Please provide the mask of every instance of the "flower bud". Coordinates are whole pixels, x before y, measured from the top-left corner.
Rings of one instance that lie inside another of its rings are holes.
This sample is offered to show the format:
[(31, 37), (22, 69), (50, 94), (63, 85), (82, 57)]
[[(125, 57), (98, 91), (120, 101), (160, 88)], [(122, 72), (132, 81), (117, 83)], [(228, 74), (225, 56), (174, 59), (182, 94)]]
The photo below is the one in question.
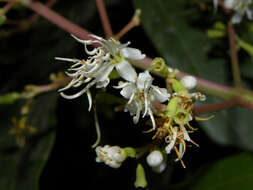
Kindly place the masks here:
[(107, 165), (113, 168), (118, 168), (120, 167), (122, 163), (126, 158), (127, 157), (125, 152), (123, 148), (121, 148), (118, 146), (111, 146), (107, 145), (103, 147), (99, 146), (95, 149), (97, 155), (96, 160), (96, 162), (103, 162)]
[(182, 81), (180, 81), (182, 85), (186, 88), (190, 90), (191, 89), (195, 88), (197, 84), (197, 79), (195, 77), (191, 76), (185, 76), (180, 80)]
[(153, 151), (147, 156), (146, 160), (149, 166), (154, 167), (156, 167), (160, 165), (163, 161), (163, 156), (161, 152), (157, 150), (154, 151)]
[(167, 165), (166, 162), (162, 162), (161, 164), (155, 167), (152, 167), (153, 171), (157, 173), (161, 173), (165, 170)]

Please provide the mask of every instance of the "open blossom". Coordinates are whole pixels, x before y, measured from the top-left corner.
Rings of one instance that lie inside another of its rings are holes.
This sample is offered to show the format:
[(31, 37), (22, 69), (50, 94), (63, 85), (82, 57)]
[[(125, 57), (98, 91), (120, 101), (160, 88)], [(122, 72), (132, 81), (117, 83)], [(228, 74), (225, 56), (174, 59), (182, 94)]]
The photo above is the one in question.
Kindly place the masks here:
[(133, 120), (136, 124), (139, 120), (140, 114), (143, 113), (143, 117), (144, 117), (148, 114), (150, 117), (152, 122), (153, 128), (154, 130), (155, 128), (155, 123), (153, 115), (153, 111), (155, 110), (154, 106), (152, 104), (153, 101), (163, 102), (167, 101), (170, 96), (170, 95), (165, 88), (160, 88), (157, 86), (152, 85), (152, 83), (153, 79), (149, 73), (149, 71), (145, 71), (145, 72), (139, 74), (137, 78), (133, 81), (125, 82), (114, 88), (122, 88), (122, 89), (120, 93), (124, 98), (129, 99), (129, 100), (125, 107), (125, 111), (129, 111), (131, 115), (134, 115)]
[(96, 162), (103, 162), (107, 165), (113, 168), (118, 168), (120, 167), (122, 163), (126, 158), (127, 157), (125, 152), (124, 149), (123, 149), (118, 146), (113, 146), (105, 145), (104, 147), (98, 146), (95, 150), (97, 155), (96, 160)]
[(249, 6), (252, 2), (252, 0), (225, 0), (224, 4), (225, 6), (226, 7), (235, 11), (236, 11), (235, 15), (233, 15), (232, 19), (232, 23), (240, 23), (242, 19), (242, 17), (246, 14), (248, 18), (248, 19), (252, 20), (253, 18), (253, 13)]
[[(126, 47), (131, 43), (122, 44), (118, 41), (112, 38), (108, 40), (102, 38), (94, 35), (89, 35), (95, 39), (93, 40), (83, 40), (76, 38), (78, 37), (73, 36), (76, 40), (84, 45), (85, 51), (89, 56), (87, 60), (72, 59), (64, 58), (55, 58), (58, 60), (73, 62), (74, 64), (68, 71), (66, 74), (73, 79), (71, 81), (65, 88), (60, 89), (62, 96), (68, 99), (76, 98), (80, 96), (85, 93), (88, 93), (88, 97), (90, 97), (89, 92), (89, 88), (95, 85), (98, 88), (104, 88), (110, 83), (109, 75), (115, 67), (117, 71), (122, 78), (128, 81), (134, 82), (137, 76), (135, 70), (127, 60), (141, 60), (146, 56), (139, 50), (134, 48)], [(82, 90), (77, 93), (73, 95), (67, 95), (62, 92), (63, 91), (73, 87), (75, 88), (80, 86), (83, 84), (87, 84)], [(91, 50), (88, 50), (87, 46), (94, 44), (99, 44), (100, 46)], [(91, 100), (91, 98), (88, 99)]]

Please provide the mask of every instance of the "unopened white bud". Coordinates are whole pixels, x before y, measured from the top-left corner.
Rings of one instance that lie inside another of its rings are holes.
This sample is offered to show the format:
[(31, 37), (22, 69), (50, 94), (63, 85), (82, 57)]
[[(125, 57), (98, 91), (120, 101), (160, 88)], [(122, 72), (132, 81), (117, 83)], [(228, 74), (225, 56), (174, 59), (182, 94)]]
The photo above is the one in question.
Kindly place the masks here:
[(154, 151), (153, 151), (147, 156), (146, 160), (149, 166), (154, 167), (156, 167), (160, 165), (163, 161), (163, 156), (161, 152), (157, 150)]
[(157, 173), (161, 173), (165, 170), (167, 165), (166, 162), (162, 162), (159, 166), (155, 167), (152, 167), (153, 171)]
[(197, 84), (197, 79), (195, 77), (191, 76), (185, 76), (180, 80), (182, 81), (180, 81), (182, 85), (186, 88), (190, 90), (191, 89), (195, 88)]
[(113, 168), (118, 168), (120, 167), (122, 163), (126, 158), (127, 157), (125, 152), (123, 148), (121, 148), (118, 146), (111, 146), (107, 145), (103, 147), (99, 146), (95, 149), (97, 155), (96, 160), (96, 162), (103, 162), (107, 165)]

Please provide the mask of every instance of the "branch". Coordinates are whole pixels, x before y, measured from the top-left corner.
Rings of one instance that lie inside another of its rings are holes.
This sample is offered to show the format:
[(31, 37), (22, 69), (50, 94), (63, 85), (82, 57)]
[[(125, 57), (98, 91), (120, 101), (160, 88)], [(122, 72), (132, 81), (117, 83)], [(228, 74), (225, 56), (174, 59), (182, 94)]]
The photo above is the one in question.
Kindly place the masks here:
[(96, 0), (97, 7), (99, 12), (100, 18), (101, 19), (105, 34), (107, 39), (113, 36), (113, 34), (110, 22), (108, 18), (108, 16), (105, 8), (104, 1), (102, 0)]
[(234, 106), (238, 105), (239, 101), (238, 102), (238, 98), (233, 98), (227, 101), (224, 101), (220, 103), (214, 104), (209, 104), (201, 106), (198, 106), (193, 109), (194, 113), (197, 114), (203, 114), (211, 112), (215, 112), (226, 109), (230, 108)]

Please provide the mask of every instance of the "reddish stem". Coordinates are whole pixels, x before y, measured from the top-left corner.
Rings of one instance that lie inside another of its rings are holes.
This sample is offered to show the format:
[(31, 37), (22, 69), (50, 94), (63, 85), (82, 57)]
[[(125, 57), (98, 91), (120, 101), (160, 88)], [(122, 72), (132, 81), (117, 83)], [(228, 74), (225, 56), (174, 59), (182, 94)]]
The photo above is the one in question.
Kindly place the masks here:
[(239, 101), (239, 99), (238, 98), (234, 98), (227, 101), (224, 101), (220, 103), (214, 104), (209, 104), (201, 106), (198, 106), (193, 109), (194, 113), (197, 114), (204, 114), (206, 113), (219, 111), (221, 110), (230, 108), (236, 105), (238, 105)]
[(88, 31), (71, 22), (55, 12), (50, 9), (44, 5), (42, 3), (38, 2), (31, 1), (27, 6), (34, 11), (48, 20), (64, 30), (82, 39), (88, 40), (89, 39), (93, 39), (87, 34), (91, 34)]
[(100, 18), (102, 22), (103, 28), (107, 39), (113, 36), (113, 34), (110, 22), (105, 8), (104, 1), (102, 0), (96, 0), (97, 7), (99, 12)]

